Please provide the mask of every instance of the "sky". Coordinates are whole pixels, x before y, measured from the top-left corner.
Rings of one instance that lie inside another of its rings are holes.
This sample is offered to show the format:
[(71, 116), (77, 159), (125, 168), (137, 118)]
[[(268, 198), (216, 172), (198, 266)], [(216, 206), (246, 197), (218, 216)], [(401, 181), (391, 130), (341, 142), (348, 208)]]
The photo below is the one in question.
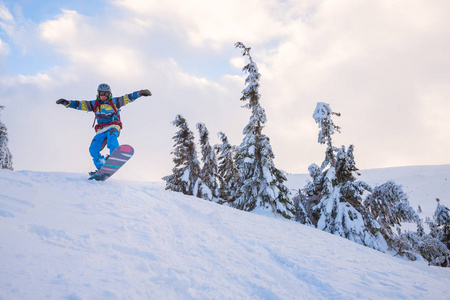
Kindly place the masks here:
[(265, 109), (268, 121), (263, 131), (270, 139), (275, 155), (275, 166), (289, 173), (307, 173), (310, 163), (322, 164), (326, 147), (317, 143), (319, 129), (312, 116), (317, 102), (328, 102), (333, 110), (342, 114), (333, 120), (342, 130), (332, 138), (336, 146), (354, 144), (356, 164), (361, 169), (416, 165), (450, 164), (450, 123), (448, 119), (450, 108), (450, 21), (447, 16), (450, 9), (449, 1), (334, 1), (330, 0), (286, 1), (263, 0), (235, 1), (153, 1), (149, 0), (75, 1), (0, 0), (0, 105), (5, 106), (0, 119), (8, 128), (9, 148), (13, 155), (13, 165), (16, 170), (30, 170), (86, 173), (95, 169), (88, 150), (93, 135), (93, 114), (69, 109), (55, 104), (56, 99), (94, 100), (98, 84), (105, 82), (111, 85), (113, 97), (148, 88), (154, 96), (141, 98), (122, 108), (121, 115), (124, 127), (119, 138), (120, 143), (134, 145), (135, 155), (115, 177), (136, 180), (158, 180), (172, 172), (173, 137), (177, 129), (171, 123), (178, 114), (182, 114), (197, 137), (196, 124), (202, 121), (209, 130), (211, 144), (219, 143), (217, 132), (224, 131), (232, 144), (239, 145), (243, 138), (242, 132), (251, 115), (240, 100), (246, 75), (241, 70), (248, 62), (233, 45), (239, 41), (251, 48), (251, 54), (262, 76), (260, 82), (261, 106)]

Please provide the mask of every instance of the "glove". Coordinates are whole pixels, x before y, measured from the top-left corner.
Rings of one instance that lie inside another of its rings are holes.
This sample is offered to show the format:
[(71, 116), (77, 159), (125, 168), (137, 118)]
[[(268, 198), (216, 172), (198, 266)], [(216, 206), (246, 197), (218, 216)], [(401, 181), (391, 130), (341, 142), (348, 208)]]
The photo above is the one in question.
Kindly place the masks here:
[(60, 104), (65, 105), (65, 106), (69, 104), (69, 101), (66, 100), (61, 98), (62, 99), (57, 100), (56, 103), (56, 104)]
[(145, 90), (141, 90), (140, 93), (141, 96), (150, 96), (152, 95), (150, 91), (147, 89), (143, 89)]

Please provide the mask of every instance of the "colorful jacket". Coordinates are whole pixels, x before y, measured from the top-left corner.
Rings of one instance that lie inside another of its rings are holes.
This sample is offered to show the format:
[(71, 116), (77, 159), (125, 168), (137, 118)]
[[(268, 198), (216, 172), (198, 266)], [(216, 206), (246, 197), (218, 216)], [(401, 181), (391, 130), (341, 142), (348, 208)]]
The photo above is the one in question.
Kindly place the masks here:
[[(119, 97), (110, 98), (115, 106), (116, 110), (109, 104), (109, 101), (102, 103), (98, 100), (99, 101), (96, 112), (95, 113), (97, 122), (96, 131), (97, 134), (104, 132), (112, 128), (117, 128), (117, 130), (121, 130), (121, 126), (116, 123), (120, 123), (120, 108), (134, 101), (141, 96), (140, 91), (137, 91), (132, 93)], [(69, 100), (69, 104), (65, 105), (66, 107), (89, 112), (94, 111), (96, 102), (97, 100), (88, 100), (90, 101), (82, 100)], [(117, 124), (110, 124), (115, 123)]]

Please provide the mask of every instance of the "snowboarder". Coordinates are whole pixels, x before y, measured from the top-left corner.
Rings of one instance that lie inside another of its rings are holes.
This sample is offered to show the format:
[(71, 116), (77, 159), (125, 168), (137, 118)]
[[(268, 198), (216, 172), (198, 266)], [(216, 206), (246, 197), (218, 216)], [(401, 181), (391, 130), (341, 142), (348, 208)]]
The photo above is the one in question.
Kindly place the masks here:
[[(90, 154), (97, 169), (100, 169), (106, 160), (104, 156), (100, 153), (106, 145), (110, 151), (110, 155), (119, 145), (118, 138), (122, 127), (122, 123), (120, 119), (120, 108), (142, 96), (152, 96), (151, 92), (147, 89), (138, 91), (119, 97), (112, 97), (111, 89), (108, 84), (103, 83), (98, 86), (96, 100), (86, 101), (60, 99), (56, 101), (56, 104), (60, 104), (66, 107), (84, 111), (93, 111), (95, 114), (94, 122), (96, 134), (91, 143), (89, 150)], [(97, 121), (97, 125), (95, 125), (95, 121)]]

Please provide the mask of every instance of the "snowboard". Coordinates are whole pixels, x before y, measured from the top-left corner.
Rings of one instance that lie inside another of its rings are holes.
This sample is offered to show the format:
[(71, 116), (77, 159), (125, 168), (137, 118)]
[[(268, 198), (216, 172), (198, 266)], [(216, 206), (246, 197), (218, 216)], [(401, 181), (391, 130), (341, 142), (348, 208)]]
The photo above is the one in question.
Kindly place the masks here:
[(89, 178), (89, 180), (104, 181), (106, 180), (119, 170), (134, 154), (134, 150), (132, 146), (128, 145), (121, 145), (114, 150), (99, 170)]

